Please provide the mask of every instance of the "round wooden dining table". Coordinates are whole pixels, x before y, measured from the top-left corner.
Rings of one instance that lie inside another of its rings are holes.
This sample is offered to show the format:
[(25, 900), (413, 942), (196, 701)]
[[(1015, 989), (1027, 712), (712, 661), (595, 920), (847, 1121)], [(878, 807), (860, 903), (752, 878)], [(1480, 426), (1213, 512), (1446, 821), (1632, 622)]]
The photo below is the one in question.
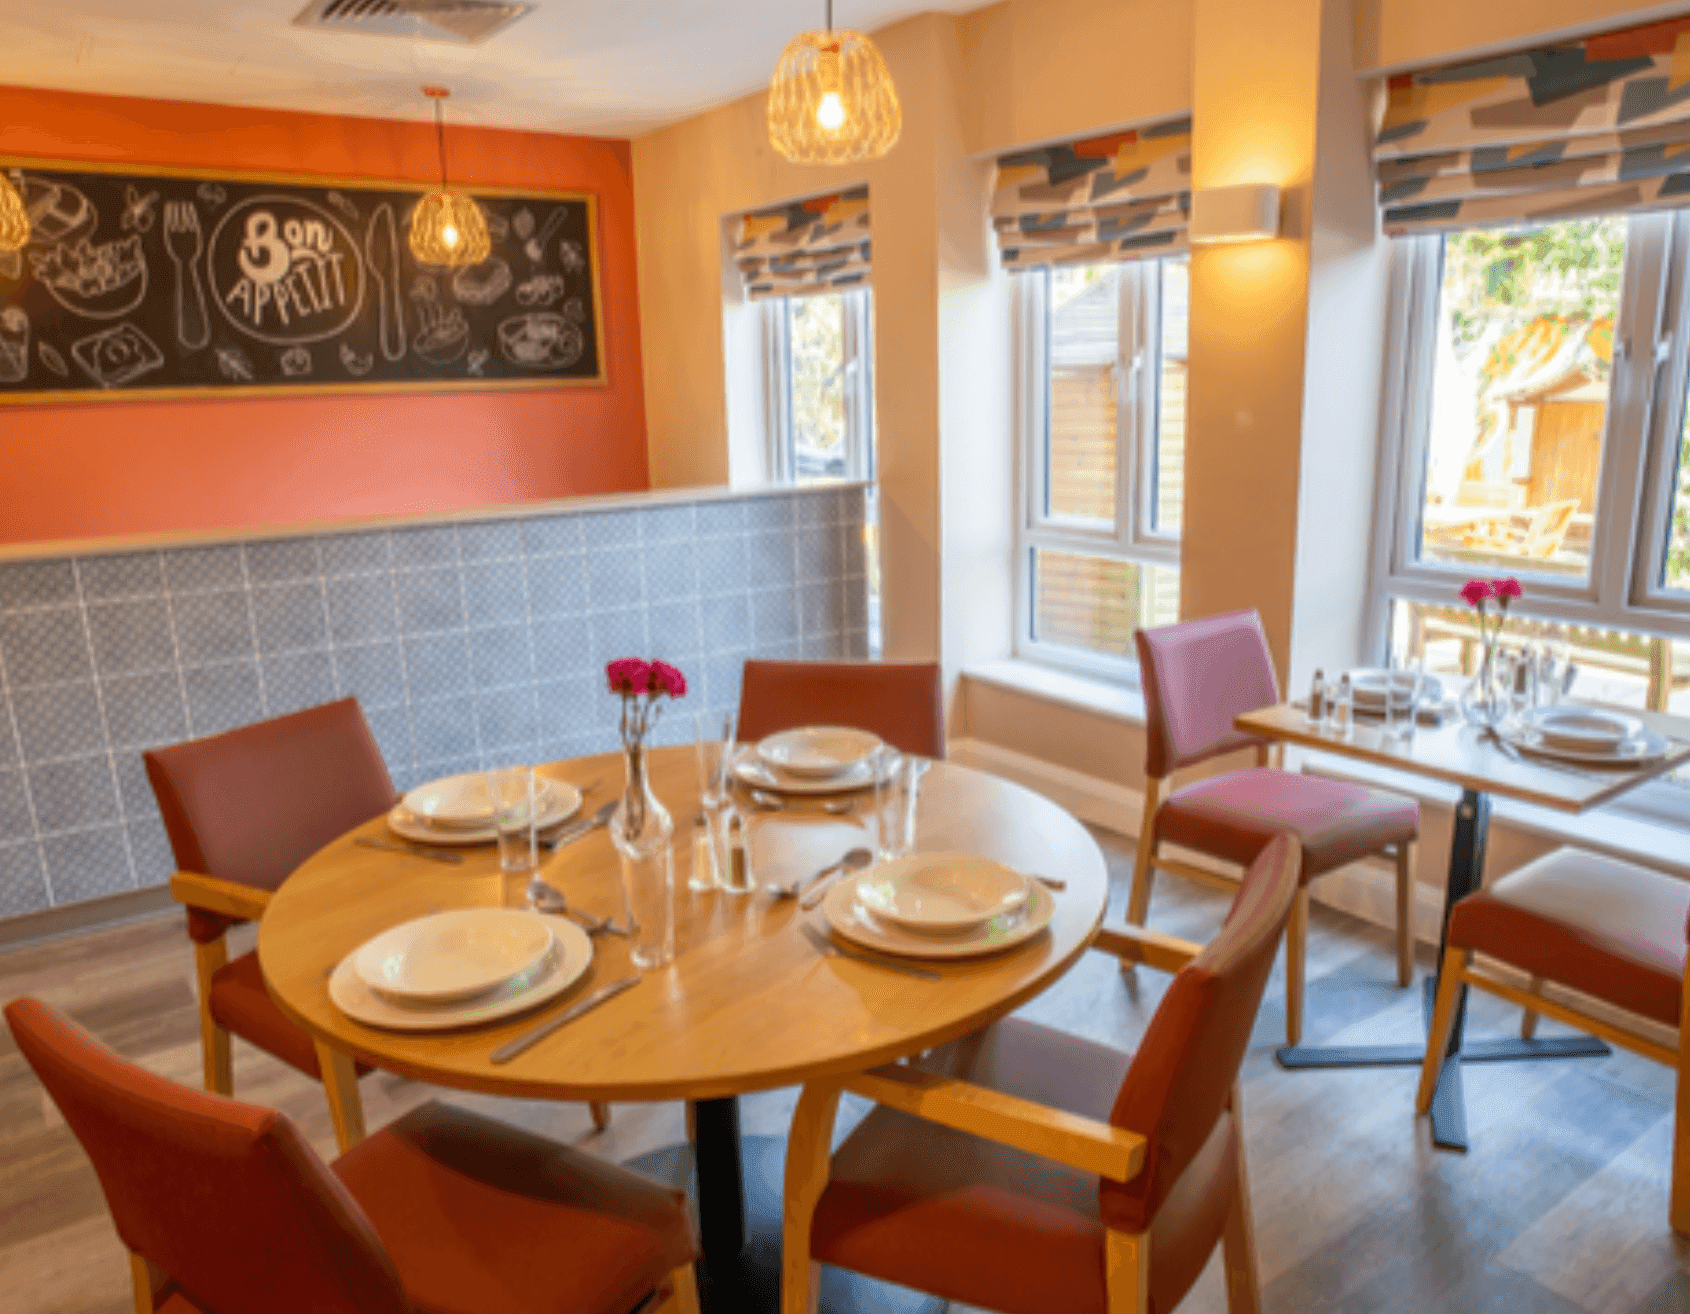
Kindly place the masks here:
[[(735, 1274), (746, 1239), (737, 1095), (865, 1070), (972, 1033), (1043, 991), (1075, 963), (1102, 923), (1108, 884), (1104, 856), (1083, 826), (1055, 803), (1018, 785), (952, 763), (933, 762), (920, 781), (917, 850), (965, 851), (1063, 882), (1048, 929), (1013, 950), (971, 959), (931, 962), (937, 982), (820, 950), (799, 923), (826, 929), (823, 913), (766, 893), (762, 886), (816, 870), (855, 845), (873, 845), (866, 817), (833, 815), (802, 801), (770, 813), (745, 806), (754, 893), (688, 890), (690, 822), (701, 811), (693, 751), (688, 747), (652, 751), (651, 785), (676, 818), (676, 959), (506, 1063), (491, 1063), (492, 1052), (599, 987), (633, 973), (624, 937), (594, 935), (595, 961), (577, 984), (542, 1008), (490, 1025), (449, 1032), (391, 1032), (352, 1021), (328, 997), (328, 973), (376, 932), (433, 911), (474, 906), (522, 906), (526, 875), (504, 875), (492, 845), (466, 848), (458, 865), (358, 844), (359, 837), (388, 837), (382, 818), (355, 829), (309, 858), (276, 892), (259, 926), (258, 951), (267, 987), (285, 1014), (339, 1054), (427, 1082), (480, 1093), (564, 1101), (694, 1101), (699, 1211), (709, 1306), (750, 1310), (763, 1304)], [(541, 872), (577, 909), (624, 917), (618, 856), (602, 829), (542, 857)], [(542, 774), (580, 786), (596, 782), (585, 811), (615, 796), (623, 780), (620, 755), (610, 754), (540, 767)], [(859, 814), (872, 807), (870, 794), (856, 798)]]

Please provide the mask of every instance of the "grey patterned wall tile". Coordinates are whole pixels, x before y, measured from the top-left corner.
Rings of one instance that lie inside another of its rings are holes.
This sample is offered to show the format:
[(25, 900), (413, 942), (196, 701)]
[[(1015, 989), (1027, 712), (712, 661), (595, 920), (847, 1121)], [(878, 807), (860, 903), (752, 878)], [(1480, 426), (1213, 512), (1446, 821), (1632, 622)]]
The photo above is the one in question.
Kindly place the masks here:
[(28, 770), (29, 787), (40, 832), (44, 835), (107, 823), (118, 815), (118, 798), (109, 755), (101, 754), (32, 765)]
[(251, 659), (216, 665), (186, 668), (182, 675), (187, 698), (191, 734), (197, 738), (256, 722), (264, 717), (257, 663)]
[(90, 681), (11, 691), (22, 759), (27, 763), (72, 756), (105, 749), (106, 742), (96, 686)]
[(787, 531), (753, 533), (747, 540), (747, 580), (752, 589), (764, 589), (790, 586), (796, 579), (796, 560), (793, 540)]
[(639, 542), (640, 513), (633, 511), (587, 513), (580, 518), (584, 543), (589, 552), (604, 548), (625, 547)]
[(457, 567), (453, 566), (399, 572), (394, 576), (401, 629), (407, 634), (430, 633), (462, 628), (465, 624), (462, 585)]
[(692, 539), (695, 535), (694, 506), (690, 504), (651, 507), (641, 511), (641, 541), (649, 544)]
[(804, 635), (800, 641), (799, 656), (801, 660), (812, 661), (829, 661), (839, 659), (844, 655), (841, 651), (843, 640), (838, 632), (824, 634)]
[(266, 654), (322, 648), (328, 640), (323, 586), (314, 579), (310, 581), (255, 587), (252, 591), (253, 620), (259, 651)]
[(815, 527), (835, 524), (837, 520), (835, 492), (818, 490), (792, 499), (795, 523), (801, 527)]
[(463, 590), (468, 622), (472, 627), (525, 621), (528, 614), (528, 600), (523, 563), (519, 559), (464, 566), (463, 571)]
[(847, 580), (849, 586), (844, 593), (844, 614), (842, 624), (847, 631), (867, 631), (868, 591), (865, 581), (859, 577)]
[(837, 633), (846, 628), (846, 586), (842, 580), (834, 578), (801, 586), (799, 590), (800, 632), (805, 637)]
[(185, 665), (196, 665), (247, 656), (254, 651), (251, 605), (247, 593), (230, 591), (189, 595), (171, 598), (179, 659)]
[(701, 651), (699, 603), (694, 599), (686, 598), (672, 601), (652, 603), (647, 610), (648, 656), (679, 664), (697, 657)]
[(695, 519), (696, 533), (702, 538), (723, 535), (738, 535), (744, 532), (746, 522), (745, 515), (746, 502), (742, 500), (705, 501), (697, 506)]
[(839, 490), (837, 507), (839, 520), (842, 524), (860, 525), (865, 517), (865, 504), (868, 490), (858, 485), (858, 487)]
[(699, 592), (695, 544), (691, 542), (674, 542), (647, 546), (642, 550), (645, 582), (645, 596), (653, 601), (693, 597)]
[(248, 580), (254, 584), (271, 583), (317, 577), (322, 574), (316, 539), (307, 537), (247, 543), (244, 548)]
[(25, 842), (0, 844), (0, 917), (15, 917), (42, 910), (51, 906), (38, 844), (32, 839)]
[(466, 635), (462, 632), (406, 638), (403, 647), (409, 695), (412, 700), (432, 698), (465, 692), (470, 688), (469, 654)]
[(472, 682), (477, 689), (494, 689), (518, 684), (532, 685), (534, 672), (529, 630), (525, 623), (470, 631), (469, 637)]
[(534, 686), (518, 687), (476, 694), (475, 706), (479, 741), (484, 752), (491, 753), (524, 745), (532, 747), (537, 737), (538, 727), (536, 695)]
[(445, 527), (395, 530), (390, 535), (393, 564), (397, 568), (408, 568), (457, 562), (458, 554), (456, 532), (451, 526)]
[(415, 761), (414, 743), (412, 739), (409, 707), (401, 705), (387, 708), (365, 708), (363, 712), (391, 773), (397, 782), (399, 772), (410, 767)]
[(868, 636), (866, 630), (856, 630), (842, 636), (843, 659), (852, 660), (867, 660), (869, 656)]
[(141, 552), (78, 559), (77, 567), (83, 599), (92, 600), (154, 595), (163, 592), (163, 577), (159, 554), (155, 552)]
[(386, 572), (391, 568), (392, 560), (388, 534), (384, 532), (346, 534), (326, 537), (318, 541), (319, 555), (324, 575), (334, 577), (375, 572)]
[(69, 560), (51, 560), (0, 565), (0, 610), (60, 605), (75, 602), (78, 596), (74, 567)]
[(178, 671), (172, 670), (110, 679), (102, 681), (101, 690), (109, 741), (115, 747), (171, 744), (186, 737), (187, 727), (184, 698)]
[(588, 599), (591, 610), (634, 606), (644, 600), (645, 594), (641, 554), (633, 550), (604, 549), (588, 553), (587, 557)]
[(712, 655), (704, 659), (702, 665), (702, 688), (698, 695), (711, 707), (736, 706), (740, 696), (745, 653), (742, 649), (735, 652)]
[(397, 608), (393, 575), (382, 573), (328, 579), (325, 584), (330, 634), (335, 644), (350, 644), (391, 636), (397, 633)]
[(128, 821), (126, 828), (136, 887), (145, 888), (166, 883), (176, 868), (168, 837), (162, 822), (156, 818)]
[(645, 610), (638, 607), (618, 610), (596, 610), (589, 616), (590, 646), (590, 665), (600, 667), (612, 660), (647, 655), (648, 641)]
[(45, 837), (41, 843), (56, 904), (80, 901), (122, 893), (133, 888), (124, 830), (121, 824)]
[(87, 606), (87, 618), (97, 671), (102, 675), (139, 671), (174, 669), (175, 651), (167, 600), (160, 596), (141, 600), (94, 603)]
[(751, 616), (749, 594), (740, 593), (700, 599), (701, 630), (701, 647), (703, 652), (716, 652), (729, 649), (743, 649), (751, 640)]
[(466, 695), (439, 699), (413, 701), (411, 708), (412, 731), (418, 763), (423, 763), (473, 755), (478, 751), (474, 706), (472, 697)]
[(401, 706), (405, 703), (406, 682), (398, 641), (389, 640), (375, 643), (334, 649), (338, 696), (356, 696), (368, 716), (373, 709)]
[(157, 819), (160, 814), (156, 798), (146, 773), (142, 752), (131, 750), (117, 750), (112, 756), (123, 817), (129, 820), (149, 818)]
[(803, 643), (797, 636), (785, 641), (758, 644), (752, 655), (760, 659), (778, 661), (792, 661), (801, 660), (803, 655)]
[(525, 567), (530, 614), (536, 617), (562, 615), (579, 615), (588, 609), (586, 559), (581, 553), (563, 556), (530, 559)]
[(797, 596), (792, 590), (769, 590), (751, 594), (753, 640), (760, 649), (768, 645), (794, 639), (799, 635)]
[(169, 590), (174, 593), (202, 592), (243, 588), (246, 583), (240, 546), (230, 545), (169, 550), (163, 554), (164, 577)]
[(582, 674), (566, 678), (542, 681), (536, 688), (539, 734), (542, 743), (584, 732), (585, 727), (601, 728), (611, 723), (605, 716), (606, 708), (616, 711), (616, 700), (608, 691), (603, 680), (595, 675)]
[(532, 519), (522, 523), (524, 554), (531, 557), (558, 555), (582, 551), (584, 544), (581, 516), (572, 514)]
[(797, 577), (800, 583), (837, 577), (843, 572), (842, 546), (838, 526), (800, 529), (797, 534)]
[(848, 577), (862, 577), (867, 573), (867, 546), (864, 539), (864, 526), (860, 523), (840, 525), (842, 574)]
[(332, 701), (336, 696), (336, 685), (330, 656), (325, 650), (268, 656), (262, 660), (261, 669), (267, 714), (274, 717)]
[(550, 678), (586, 671), (593, 666), (590, 627), (585, 617), (537, 620), (532, 627), (534, 669), (540, 679)]
[(698, 591), (704, 595), (739, 592), (744, 592), (749, 586), (747, 542), (743, 535), (698, 540), (693, 546), (697, 562)]
[(415, 771), (417, 783), (485, 770), (486, 766), (479, 751), (420, 762)]
[(7, 681), (12, 688), (51, 682), (88, 678), (93, 674), (81, 608), (69, 607), (0, 614), (0, 657), (4, 662)]
[(11, 698), (6, 692), (0, 690), (0, 765), (9, 765), (20, 761), (20, 753), (13, 729), (13, 718), (11, 712)]
[(23, 773), (15, 769), (0, 769), (0, 842), (34, 837), (35, 823), (32, 816)]
[(781, 494), (764, 496), (748, 499), (746, 506), (746, 526), (751, 532), (788, 529), (795, 520), (794, 502), (803, 499)]
[(524, 553), (521, 523), (513, 520), (460, 526), (458, 531), (460, 550), (464, 561), (519, 557)]

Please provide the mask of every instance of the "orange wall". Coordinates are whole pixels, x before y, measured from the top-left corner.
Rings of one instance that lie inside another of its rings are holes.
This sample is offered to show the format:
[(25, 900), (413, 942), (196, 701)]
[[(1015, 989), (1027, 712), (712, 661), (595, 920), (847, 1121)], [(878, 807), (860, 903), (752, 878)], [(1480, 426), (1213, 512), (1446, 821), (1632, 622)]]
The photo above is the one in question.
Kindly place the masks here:
[[(135, 402), (9, 407), (0, 412), (0, 543), (307, 520), (353, 515), (434, 510), (648, 487), (629, 143), (625, 141), (452, 127), (447, 142), (454, 182), (587, 191), (598, 194), (608, 386), (496, 392)], [(347, 175), (375, 179), (431, 179), (437, 168), (432, 125), (20, 89), (0, 89), (0, 153), (69, 160)]]

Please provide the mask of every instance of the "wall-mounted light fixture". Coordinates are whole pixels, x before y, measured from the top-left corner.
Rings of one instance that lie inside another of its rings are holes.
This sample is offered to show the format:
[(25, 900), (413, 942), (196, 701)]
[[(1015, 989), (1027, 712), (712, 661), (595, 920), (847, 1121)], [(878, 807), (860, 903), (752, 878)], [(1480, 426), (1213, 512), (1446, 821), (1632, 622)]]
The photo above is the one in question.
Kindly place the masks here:
[(30, 234), (29, 217), (18, 189), (6, 174), (0, 172), (0, 253), (11, 253), (19, 250), (28, 242)]
[(1247, 184), (1199, 190), (1193, 193), (1188, 232), (1189, 241), (1194, 244), (1234, 243), (1267, 240), (1278, 236), (1280, 205), (1280, 188), (1271, 184)]

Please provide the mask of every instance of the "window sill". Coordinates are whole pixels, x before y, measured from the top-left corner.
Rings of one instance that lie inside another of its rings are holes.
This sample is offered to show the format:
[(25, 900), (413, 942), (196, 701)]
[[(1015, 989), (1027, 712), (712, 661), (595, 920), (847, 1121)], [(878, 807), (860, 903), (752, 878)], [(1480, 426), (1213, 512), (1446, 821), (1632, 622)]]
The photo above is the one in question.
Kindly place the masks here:
[(1026, 660), (1004, 659), (968, 667), (961, 673), (965, 679), (1101, 715), (1128, 724), (1142, 726), (1145, 721), (1143, 696), (1139, 690), (1114, 682), (1056, 669)]

